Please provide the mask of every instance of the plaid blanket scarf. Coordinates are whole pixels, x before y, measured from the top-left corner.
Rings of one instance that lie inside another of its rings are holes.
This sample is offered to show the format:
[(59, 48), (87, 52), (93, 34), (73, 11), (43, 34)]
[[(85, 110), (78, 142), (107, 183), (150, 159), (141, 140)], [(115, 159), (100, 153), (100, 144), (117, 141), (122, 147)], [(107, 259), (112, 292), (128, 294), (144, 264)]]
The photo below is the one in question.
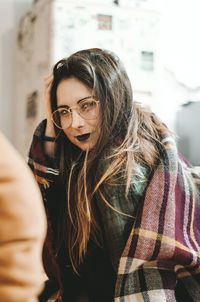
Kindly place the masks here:
[(178, 155), (175, 143), (172, 137), (165, 137), (162, 141), (164, 145), (164, 155), (155, 171), (153, 176), (147, 188), (143, 203), (139, 205), (137, 216), (131, 233), (119, 263), (118, 276), (115, 295), (115, 302), (143, 301), (150, 302), (176, 301), (174, 289), (179, 279), (186, 291), (188, 296), (183, 300), (183, 297), (178, 301), (200, 301), (200, 199), (199, 180), (198, 176), (194, 174), (192, 170)]
[[(174, 139), (170, 136), (165, 136), (162, 141), (164, 148), (162, 157), (150, 181), (145, 193), (143, 200), (139, 205), (133, 228), (119, 262), (114, 302), (137, 302), (141, 301), (150, 302), (168, 302), (179, 301), (183, 302), (200, 301), (200, 191), (200, 180), (198, 176), (193, 170), (178, 154)], [(53, 159), (48, 159), (48, 163), (43, 151), (42, 133), (44, 133), (44, 122), (36, 130), (30, 152), (29, 164), (36, 174), (36, 178), (43, 190), (50, 186), (56, 176), (59, 172)], [(175, 294), (175, 288), (178, 281), (185, 290), (181, 295)], [(184, 299), (184, 292), (186, 295)]]

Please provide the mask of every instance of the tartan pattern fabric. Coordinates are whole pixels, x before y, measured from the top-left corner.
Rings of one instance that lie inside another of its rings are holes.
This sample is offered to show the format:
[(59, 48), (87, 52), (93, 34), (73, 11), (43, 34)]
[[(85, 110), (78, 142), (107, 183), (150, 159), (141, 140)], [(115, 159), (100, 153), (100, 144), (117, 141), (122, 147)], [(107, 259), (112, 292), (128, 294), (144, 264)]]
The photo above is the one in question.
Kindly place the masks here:
[[(182, 283), (188, 294), (188, 300), (183, 300), (188, 302), (192, 301), (196, 302), (200, 300), (200, 187), (200, 182), (199, 177), (193, 170), (178, 154), (175, 142), (171, 135), (162, 138), (163, 147), (162, 156), (152, 176), (142, 199), (137, 206), (138, 208), (133, 227), (128, 240), (119, 261), (117, 278), (114, 302), (138, 302), (142, 301), (149, 302), (170, 302), (177, 301), (175, 295), (175, 288), (178, 280)], [(57, 158), (49, 158), (44, 154), (43, 147), (43, 138), (45, 127), (45, 120), (38, 127), (35, 133), (31, 147), (29, 157), (29, 165), (33, 170), (43, 192), (47, 189), (59, 174)], [(177, 300), (183, 302), (182, 298)], [(115, 192), (111, 193), (114, 197)]]
[(58, 165), (58, 161), (56, 157), (55, 158), (49, 157), (46, 155), (43, 149), (44, 143), (44, 139), (43, 141), (46, 125), (46, 120), (43, 120), (38, 126), (35, 131), (29, 153), (28, 161), (29, 167), (33, 170), (37, 180), (39, 184), (44, 186), (45, 187), (49, 187), (50, 182), (52, 182), (56, 179), (54, 178), (59, 175)]
[(115, 302), (143, 301), (148, 302), (176, 301), (174, 291), (177, 281), (180, 280), (186, 288), (191, 301), (200, 301), (200, 222), (199, 218), (200, 210), (199, 177), (192, 173), (192, 170), (178, 155), (175, 143), (171, 136), (163, 138), (164, 150), (163, 157), (156, 169), (146, 191), (143, 202), (139, 204), (134, 226), (132, 230), (119, 264), (115, 295)]

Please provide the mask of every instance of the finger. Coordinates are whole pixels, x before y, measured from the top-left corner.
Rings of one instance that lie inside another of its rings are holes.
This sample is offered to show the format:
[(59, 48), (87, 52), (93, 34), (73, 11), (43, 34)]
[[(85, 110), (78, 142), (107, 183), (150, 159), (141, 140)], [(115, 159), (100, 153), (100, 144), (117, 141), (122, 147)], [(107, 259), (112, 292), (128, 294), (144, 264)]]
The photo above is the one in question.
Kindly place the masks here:
[(44, 77), (44, 85), (47, 86), (45, 87), (50, 86), (50, 84), (51, 84), (53, 79), (53, 75), (51, 73), (51, 75)]
[(44, 76), (44, 80), (52, 80), (53, 78), (53, 74), (51, 72), (51, 74)]

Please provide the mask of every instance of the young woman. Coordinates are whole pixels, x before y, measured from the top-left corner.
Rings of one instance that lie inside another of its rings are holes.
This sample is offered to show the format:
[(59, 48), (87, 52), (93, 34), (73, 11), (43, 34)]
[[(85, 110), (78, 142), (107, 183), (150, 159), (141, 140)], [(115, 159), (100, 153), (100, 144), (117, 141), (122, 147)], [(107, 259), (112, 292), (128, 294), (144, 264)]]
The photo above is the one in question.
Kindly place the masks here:
[(133, 101), (131, 84), (124, 68), (118, 57), (109, 51), (94, 48), (80, 51), (54, 65), (53, 76), (47, 78), (45, 84), (45, 98), (47, 119), (40, 124), (36, 130), (30, 151), (29, 163), (41, 188), (48, 219), (48, 233), (44, 249), (44, 266), (49, 279), (39, 301), (46, 301), (57, 290), (57, 301), (69, 302), (80, 301), (102, 302), (121, 301), (199, 301), (200, 293), (200, 241), (198, 216), (200, 200), (198, 192), (198, 180), (184, 161), (178, 155), (173, 136), (164, 124), (152, 113)]

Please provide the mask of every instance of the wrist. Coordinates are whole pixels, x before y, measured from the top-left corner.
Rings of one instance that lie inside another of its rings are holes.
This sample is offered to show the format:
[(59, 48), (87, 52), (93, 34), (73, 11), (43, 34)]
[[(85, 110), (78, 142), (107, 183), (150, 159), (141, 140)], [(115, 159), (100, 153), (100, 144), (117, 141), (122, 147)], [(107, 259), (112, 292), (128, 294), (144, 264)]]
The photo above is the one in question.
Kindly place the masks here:
[(56, 142), (56, 137), (54, 136), (55, 137), (51, 136), (45, 135), (44, 134), (43, 139), (45, 142)]
[(46, 137), (51, 137), (49, 138), (54, 137), (56, 136), (56, 135), (53, 122), (52, 121), (47, 119), (46, 127), (44, 135)]

